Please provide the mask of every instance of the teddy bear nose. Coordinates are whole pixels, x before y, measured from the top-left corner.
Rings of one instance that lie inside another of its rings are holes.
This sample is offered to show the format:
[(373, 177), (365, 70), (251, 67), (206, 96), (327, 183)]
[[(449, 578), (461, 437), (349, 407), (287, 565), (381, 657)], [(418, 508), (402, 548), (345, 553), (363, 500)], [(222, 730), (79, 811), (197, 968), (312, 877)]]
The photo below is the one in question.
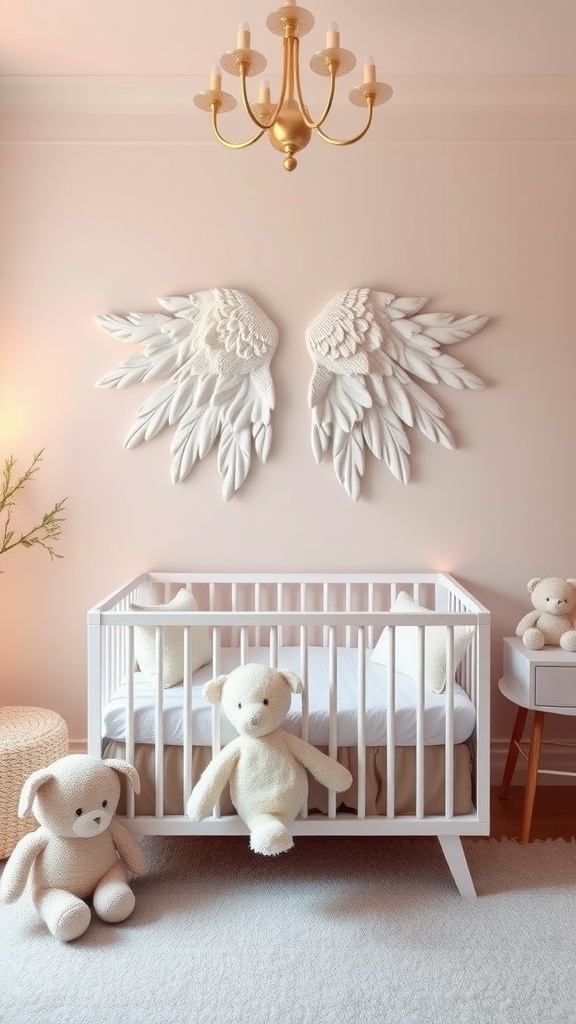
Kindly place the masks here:
[(260, 717), (255, 714), (251, 716), (250, 723), (251, 727), (256, 727), (258, 726), (260, 721)]

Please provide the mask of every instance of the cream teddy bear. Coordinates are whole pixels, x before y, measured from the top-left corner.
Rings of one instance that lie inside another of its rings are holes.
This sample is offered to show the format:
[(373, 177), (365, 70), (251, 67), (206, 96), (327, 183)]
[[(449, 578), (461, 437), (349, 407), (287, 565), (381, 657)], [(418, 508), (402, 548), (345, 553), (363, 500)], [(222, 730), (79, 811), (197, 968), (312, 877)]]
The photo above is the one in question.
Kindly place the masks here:
[(576, 631), (574, 620), (574, 615), (576, 608), (576, 579), (568, 579), (550, 577), (531, 579), (527, 585), (527, 590), (531, 593), (534, 610), (523, 616), (516, 629), (516, 635), (522, 638), (524, 644), (528, 649), (538, 650), (546, 645), (559, 646), (570, 652), (576, 652)]
[(317, 781), (333, 791), (342, 792), (350, 787), (352, 780), (350, 772), (338, 762), (299, 737), (279, 728), (289, 709), (293, 694), (302, 692), (302, 680), (292, 672), (275, 670), (258, 664), (248, 664), (210, 681), (204, 687), (204, 695), (213, 705), (221, 702), (225, 715), (240, 734), (219, 752), (207, 766), (188, 799), (187, 814), (192, 820), (201, 820), (210, 814), (225, 785), (229, 783), (232, 803), (250, 830), (250, 846), (253, 851), (266, 855), (277, 855), (293, 847), (291, 824), (305, 803), (308, 792), (307, 768)]
[(21, 838), (9, 858), (0, 881), (0, 900), (9, 904), (22, 895), (29, 880), (33, 904), (53, 935), (64, 941), (74, 940), (85, 932), (91, 920), (91, 912), (86, 900), (91, 899), (95, 913), (104, 921), (114, 923), (123, 921), (130, 915), (135, 905), (134, 893), (128, 884), (124, 865), (135, 875), (147, 870), (144, 854), (127, 829), (113, 818), (121, 792), (120, 775), (124, 775), (136, 793), (140, 792), (140, 781), (136, 769), (123, 760), (114, 759), (105, 761), (83, 754), (66, 756), (35, 772), (26, 780), (21, 793), (18, 812), (22, 818), (32, 810), (40, 825), (37, 830)]

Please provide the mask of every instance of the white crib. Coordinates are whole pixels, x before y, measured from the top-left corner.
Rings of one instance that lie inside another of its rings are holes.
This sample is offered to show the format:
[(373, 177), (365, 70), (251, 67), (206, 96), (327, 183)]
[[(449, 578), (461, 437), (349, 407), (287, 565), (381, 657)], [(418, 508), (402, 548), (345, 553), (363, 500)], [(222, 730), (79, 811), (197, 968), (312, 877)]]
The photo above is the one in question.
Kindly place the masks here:
[[(464, 896), (475, 896), (460, 837), (489, 835), (489, 787), (490, 613), (450, 575), (441, 573), (341, 573), (337, 574), (259, 573), (219, 574), (157, 571), (141, 573), (88, 611), (88, 752), (94, 756), (124, 757), (138, 768), (142, 784), (141, 795), (126, 794), (119, 810), (135, 834), (180, 835), (237, 835), (248, 833), (225, 794), (209, 819), (193, 823), (183, 812), (192, 786), (209, 760), (229, 738), (229, 723), (201, 696), (204, 681), (252, 660), (297, 671), (304, 682), (304, 693), (294, 698), (285, 726), (348, 765), (355, 781), (346, 795), (327, 791), (311, 780), (309, 800), (294, 824), (293, 835), (372, 835), (437, 836), (459, 891)], [(165, 627), (178, 627), (183, 678), (176, 685), (164, 686)], [(441, 635), (446, 683), (444, 693), (431, 693), (428, 687), (431, 657), (428, 639)], [(152, 627), (155, 671), (145, 676), (135, 659), (135, 640), (141, 627)], [(153, 607), (168, 602), (182, 588), (193, 591), (198, 611), (167, 610)], [(209, 629), (211, 648), (205, 667), (194, 669), (198, 627)], [(416, 667), (408, 677), (399, 660), (411, 643)], [(417, 605), (408, 612), (393, 607), (405, 591)], [(457, 647), (464, 626), (469, 640), (460, 661)], [(378, 641), (386, 664), (375, 663), (371, 656)], [(147, 610), (132, 610), (132, 604), (145, 605)]]

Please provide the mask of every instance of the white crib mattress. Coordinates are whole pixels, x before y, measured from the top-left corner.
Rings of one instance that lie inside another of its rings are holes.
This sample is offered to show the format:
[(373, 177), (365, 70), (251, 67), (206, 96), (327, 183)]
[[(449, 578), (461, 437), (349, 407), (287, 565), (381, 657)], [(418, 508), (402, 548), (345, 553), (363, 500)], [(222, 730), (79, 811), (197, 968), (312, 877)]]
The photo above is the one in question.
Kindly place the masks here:
[[(357, 652), (354, 648), (337, 648), (337, 746), (357, 746), (357, 715), (358, 675)], [(308, 652), (308, 671), (309, 741), (316, 746), (328, 745), (329, 663), (327, 648), (309, 647)], [(367, 651), (366, 664), (366, 706), (365, 733), (367, 746), (385, 746), (387, 734), (387, 667), (371, 662)], [(412, 679), (396, 673), (395, 743), (399, 746), (414, 746), (416, 742), (416, 715), (417, 685)], [(151, 680), (135, 672), (134, 697), (134, 738), (136, 743), (155, 743), (156, 687)], [(212, 705), (202, 696), (202, 687), (213, 675), (212, 666), (208, 665), (194, 673), (192, 693), (192, 738), (195, 745), (210, 746), (212, 741)], [(165, 744), (183, 745), (183, 688), (181, 684), (163, 690), (163, 740)], [(428, 745), (443, 744), (445, 740), (446, 697), (426, 690), (424, 713), (424, 743)], [(110, 740), (124, 740), (126, 736), (126, 685), (122, 685), (104, 709), (103, 736)], [(462, 743), (472, 734), (476, 718), (474, 705), (459, 685), (454, 684), (454, 743)], [(281, 647), (278, 654), (278, 668), (294, 671), (302, 676), (299, 647)], [(294, 695), (283, 728), (293, 733), (300, 733), (302, 695)], [(239, 664), (239, 651), (235, 648), (222, 648), (220, 670), (224, 675)], [(248, 648), (245, 661), (269, 664), (269, 648)], [(229, 742), (237, 733), (222, 714), (221, 735), (223, 743)]]

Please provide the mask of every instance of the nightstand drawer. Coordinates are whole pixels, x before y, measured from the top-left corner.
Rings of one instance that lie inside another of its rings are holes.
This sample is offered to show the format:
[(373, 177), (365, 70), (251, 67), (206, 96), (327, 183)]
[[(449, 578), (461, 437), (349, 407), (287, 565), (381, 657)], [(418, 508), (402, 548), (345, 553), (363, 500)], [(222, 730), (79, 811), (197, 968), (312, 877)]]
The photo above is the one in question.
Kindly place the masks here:
[(576, 707), (576, 666), (535, 666), (535, 682), (534, 703), (539, 706), (548, 707)]
[(538, 650), (527, 649), (520, 638), (504, 637), (504, 672), (499, 684), (500, 691), (510, 700), (520, 706), (530, 709), (548, 709), (556, 713), (576, 718), (576, 653), (567, 652), (559, 647), (548, 647)]

